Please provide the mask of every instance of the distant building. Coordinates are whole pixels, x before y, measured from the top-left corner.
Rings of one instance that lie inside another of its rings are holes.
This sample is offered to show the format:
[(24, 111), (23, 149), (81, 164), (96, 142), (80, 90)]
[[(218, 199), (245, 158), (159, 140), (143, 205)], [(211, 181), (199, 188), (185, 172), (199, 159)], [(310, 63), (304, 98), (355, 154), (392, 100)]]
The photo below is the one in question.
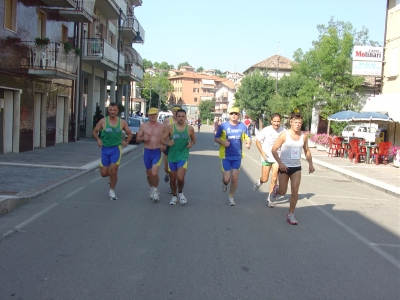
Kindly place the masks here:
[(253, 65), (247, 69), (243, 72), (245, 75), (249, 75), (255, 72), (268, 73), (268, 75), (279, 80), (279, 79), (285, 75), (289, 75), (292, 71), (292, 63), (295, 63), (288, 58), (278, 55), (274, 55), (260, 62)]
[(181, 66), (180, 69), (181, 72), (195, 72), (194, 68), (190, 66)]
[(215, 88), (218, 84), (224, 80), (224, 79), (218, 77), (201, 74), (190, 72), (186, 72), (181, 75), (174, 76), (169, 78), (169, 82), (170, 81), (174, 88), (173, 92), (169, 96), (169, 106), (176, 104), (180, 105), (187, 111), (188, 117), (194, 117), (194, 115), (198, 114), (198, 106), (201, 101), (208, 100), (212, 100), (214, 96), (214, 92)]
[(228, 79), (234, 82), (235, 83), (236, 83), (242, 79), (244, 75), (243, 73), (238, 72), (226, 71), (224, 74), (226, 79)]
[(216, 70), (212, 69), (206, 69), (208, 70), (204, 70), (199, 73), (207, 75), (212, 76), (216, 76)]
[(215, 117), (221, 117), (223, 121), (224, 119), (225, 121), (228, 117), (228, 111), (233, 105), (235, 100), (234, 99), (234, 95), (236, 91), (235, 83), (230, 80), (224, 80), (217, 85), (215, 89)]

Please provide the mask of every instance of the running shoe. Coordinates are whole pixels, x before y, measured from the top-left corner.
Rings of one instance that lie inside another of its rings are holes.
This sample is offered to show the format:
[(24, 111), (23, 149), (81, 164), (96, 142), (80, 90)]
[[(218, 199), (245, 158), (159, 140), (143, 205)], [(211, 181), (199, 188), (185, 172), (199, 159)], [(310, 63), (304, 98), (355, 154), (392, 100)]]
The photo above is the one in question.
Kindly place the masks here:
[(258, 189), (261, 185), (261, 183), (259, 179), (256, 183), (254, 183), (253, 187), (253, 191), (257, 191)]
[(171, 199), (169, 204), (172, 205), (176, 205), (177, 201), (177, 196), (173, 196), (172, 199)]
[(171, 187), (169, 187), (168, 192), (170, 194), (172, 194), (172, 190)]
[(270, 208), (274, 208), (275, 207), (275, 203), (272, 201), (268, 199), (267, 200), (267, 206)]
[(225, 192), (227, 191), (227, 184), (226, 186), (223, 182), (222, 189), (222, 191)]
[(159, 194), (157, 190), (155, 189), (150, 192), (150, 197), (153, 202), (158, 202), (159, 200)]
[(183, 205), (187, 203), (187, 199), (185, 197), (183, 193), (178, 193), (181, 205)]
[(231, 196), (229, 196), (228, 201), (229, 206), (235, 206), (235, 202), (233, 197)]
[(298, 224), (296, 218), (295, 220), (294, 214), (288, 214), (287, 217), (287, 222), (291, 224), (292, 225), (296, 225)]
[(166, 183), (170, 182), (169, 181), (169, 175), (167, 172), (164, 177), (165, 184)]
[(117, 200), (118, 199), (114, 191), (112, 190), (110, 190), (109, 193), (110, 200)]
[(270, 194), (270, 200), (273, 202), (277, 199), (278, 195), (279, 185), (275, 185), (272, 192)]

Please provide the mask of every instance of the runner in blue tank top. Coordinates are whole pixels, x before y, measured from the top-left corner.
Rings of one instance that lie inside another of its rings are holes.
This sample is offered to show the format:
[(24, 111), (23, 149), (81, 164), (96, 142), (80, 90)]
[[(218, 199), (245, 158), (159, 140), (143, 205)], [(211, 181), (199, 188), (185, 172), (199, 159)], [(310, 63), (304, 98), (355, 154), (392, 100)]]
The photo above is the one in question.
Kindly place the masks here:
[(230, 191), (228, 199), (228, 203), (231, 207), (235, 205), (234, 194), (238, 185), (238, 177), (242, 158), (244, 154), (242, 147), (243, 142), (246, 141), (246, 148), (250, 150), (251, 142), (251, 138), (248, 129), (243, 123), (239, 122), (240, 110), (236, 107), (231, 107), (229, 114), (230, 120), (221, 124), (215, 136), (215, 142), (221, 145), (219, 156), (221, 161), (223, 176), (222, 180), (223, 182), (222, 188), (223, 192), (226, 192), (228, 183), (230, 182)]

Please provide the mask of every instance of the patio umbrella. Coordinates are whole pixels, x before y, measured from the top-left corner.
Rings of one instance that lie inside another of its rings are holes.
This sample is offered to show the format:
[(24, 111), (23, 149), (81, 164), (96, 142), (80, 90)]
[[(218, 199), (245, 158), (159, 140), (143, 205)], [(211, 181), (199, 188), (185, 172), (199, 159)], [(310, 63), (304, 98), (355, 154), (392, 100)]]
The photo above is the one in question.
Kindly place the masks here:
[(348, 110), (346, 111), (341, 111), (334, 114), (328, 117), (328, 121), (350, 121), (354, 118), (353, 117), (360, 113), (358, 113), (353, 111)]
[(377, 112), (363, 112), (361, 113), (356, 113), (356, 115), (351, 119), (354, 121), (370, 121), (368, 122), (375, 121), (388, 122), (392, 121), (390, 117), (387, 115)]

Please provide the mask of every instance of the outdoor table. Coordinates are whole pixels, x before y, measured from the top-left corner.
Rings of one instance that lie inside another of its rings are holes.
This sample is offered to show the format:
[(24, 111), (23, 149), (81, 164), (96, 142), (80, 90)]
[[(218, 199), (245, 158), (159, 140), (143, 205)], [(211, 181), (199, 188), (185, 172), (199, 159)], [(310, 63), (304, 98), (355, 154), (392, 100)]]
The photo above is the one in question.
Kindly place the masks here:
[(365, 160), (366, 164), (370, 164), (371, 150), (372, 149), (373, 151), (376, 146), (374, 145), (364, 145), (365, 148), (366, 146), (366, 158)]
[(343, 155), (342, 157), (348, 158), (348, 150), (350, 149), (350, 145), (349, 142), (342, 142), (342, 147), (341, 147), (343, 151), (343, 153), (342, 151)]

